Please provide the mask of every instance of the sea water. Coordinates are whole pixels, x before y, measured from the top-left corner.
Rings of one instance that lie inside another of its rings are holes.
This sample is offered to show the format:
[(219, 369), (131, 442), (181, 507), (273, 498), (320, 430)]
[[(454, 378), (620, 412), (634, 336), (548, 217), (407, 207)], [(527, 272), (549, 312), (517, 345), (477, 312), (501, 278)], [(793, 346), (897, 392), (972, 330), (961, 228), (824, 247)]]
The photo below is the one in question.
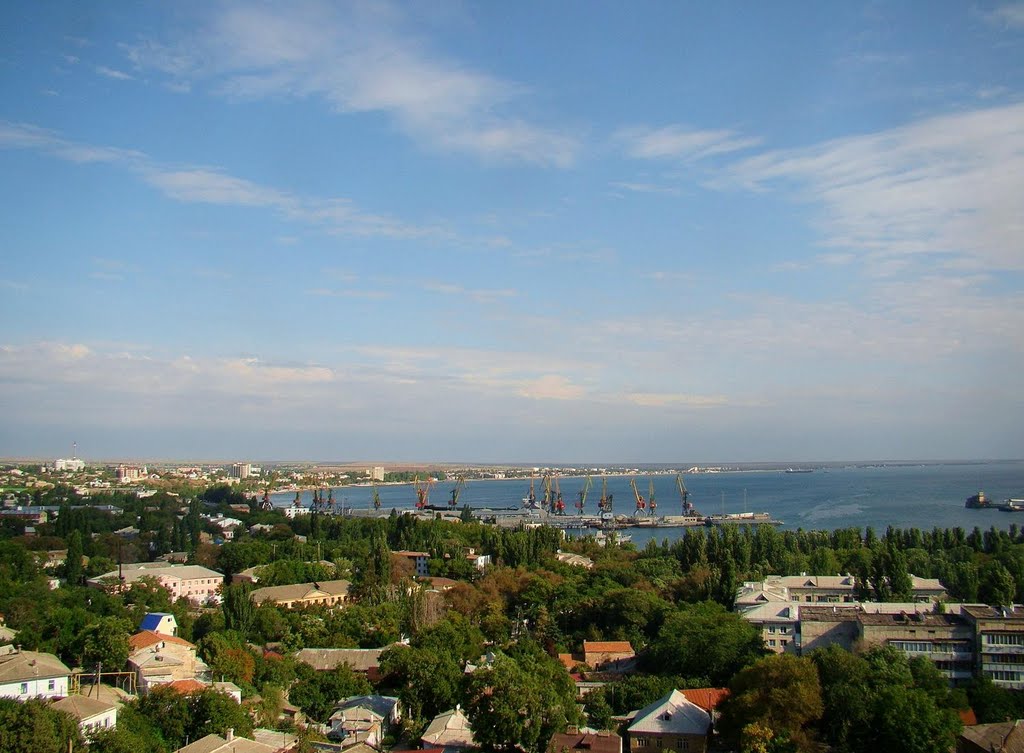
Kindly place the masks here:
[[(976, 463), (831, 467), (807, 473), (786, 473), (782, 470), (684, 474), (690, 502), (703, 514), (766, 512), (782, 522), (781, 529), (827, 530), (871, 526), (880, 534), (888, 527), (930, 529), (934, 527), (1007, 528), (1015, 522), (1024, 529), (1024, 513), (1005, 513), (994, 508), (978, 510), (964, 508), (965, 498), (982, 490), (996, 506), (1009, 497), (1024, 498), (1024, 460)], [(468, 480), (459, 500), (459, 507), (519, 508), (529, 489), (529, 479)], [(628, 476), (595, 476), (585, 504), (585, 513), (596, 514), (603, 480), (607, 482), (616, 514), (632, 514), (637, 506)], [(674, 475), (640, 475), (635, 476), (638, 489), (646, 501), (650, 483), (653, 479), (658, 515), (681, 515), (681, 502)], [(382, 512), (413, 510), (415, 506), (415, 491), (411, 484), (378, 486)], [(334, 489), (335, 503), (349, 509), (372, 510), (372, 489), (367, 486), (348, 486)], [(568, 518), (577, 512), (574, 505), (586, 480), (580, 476), (558, 479)], [(684, 528), (633, 529), (628, 530), (634, 543), (641, 547), (649, 540), (674, 539), (683, 534)], [(430, 504), (446, 505), (455, 482), (438, 481), (431, 490)], [(275, 506), (291, 504), (295, 492), (272, 495)], [(312, 491), (301, 493), (301, 504), (308, 506), (312, 500)], [(543, 492), (539, 478), (535, 483), (535, 493), (539, 499)]]

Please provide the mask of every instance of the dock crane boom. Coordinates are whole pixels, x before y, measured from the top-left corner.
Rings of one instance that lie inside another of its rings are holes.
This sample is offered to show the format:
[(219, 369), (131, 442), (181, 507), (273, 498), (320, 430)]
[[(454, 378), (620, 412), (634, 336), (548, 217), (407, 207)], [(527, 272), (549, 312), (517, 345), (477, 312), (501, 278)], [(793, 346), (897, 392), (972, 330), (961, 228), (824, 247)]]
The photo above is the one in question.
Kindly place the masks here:
[(542, 509), (549, 512), (553, 511), (552, 481), (551, 474), (549, 473), (545, 473), (543, 479), (544, 494), (542, 500)]
[(449, 509), (453, 510), (457, 508), (459, 498), (465, 486), (465, 480), (464, 476), (460, 475), (457, 478), (455, 486), (451, 489), (451, 496), (449, 502)]
[(416, 508), (421, 510), (426, 508), (429, 503), (429, 491), (434, 481), (428, 477), (421, 482), (416, 474), (414, 478), (414, 484), (416, 492)]
[(592, 478), (588, 473), (583, 487), (578, 494), (578, 500), (575, 505), (580, 515), (584, 514), (585, 503), (587, 495), (592, 485)]
[(636, 502), (636, 515), (640, 514), (645, 510), (646, 506), (643, 496), (639, 492), (636, 483), (635, 478), (630, 478), (630, 485), (634, 494)]
[(554, 512), (558, 515), (564, 515), (565, 509), (565, 505), (559, 483), (559, 479), (557, 473), (554, 476), (554, 494), (553, 498), (554, 502)]
[(649, 478), (648, 497), (648, 511), (651, 516), (654, 516), (657, 506), (655, 495), (654, 483), (653, 478)]
[(681, 474), (676, 474), (676, 483), (682, 502), (682, 515), (687, 516), (698, 515), (698, 514), (694, 507), (689, 501), (689, 493), (683, 481)]

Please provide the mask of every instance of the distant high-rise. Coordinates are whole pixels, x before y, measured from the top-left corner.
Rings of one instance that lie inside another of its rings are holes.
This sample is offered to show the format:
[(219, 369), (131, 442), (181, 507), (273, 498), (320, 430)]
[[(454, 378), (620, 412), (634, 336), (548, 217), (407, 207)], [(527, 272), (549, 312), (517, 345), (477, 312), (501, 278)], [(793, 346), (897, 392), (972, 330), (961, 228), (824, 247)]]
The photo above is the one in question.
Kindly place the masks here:
[(252, 466), (248, 463), (234, 463), (230, 470), (230, 477), (242, 480), (249, 478), (252, 473)]
[(370, 469), (370, 475), (372, 480), (379, 481), (384, 481), (385, 475), (385, 468), (383, 467), (377, 466)]

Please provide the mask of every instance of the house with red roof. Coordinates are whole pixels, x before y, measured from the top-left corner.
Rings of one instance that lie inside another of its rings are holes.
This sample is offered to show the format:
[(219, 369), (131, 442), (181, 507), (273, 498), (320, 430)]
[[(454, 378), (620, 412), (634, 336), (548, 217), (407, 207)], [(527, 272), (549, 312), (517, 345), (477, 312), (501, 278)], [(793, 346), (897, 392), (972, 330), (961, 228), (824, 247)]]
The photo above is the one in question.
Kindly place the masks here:
[(129, 669), (135, 673), (138, 692), (143, 694), (156, 685), (192, 680), (207, 686), (210, 680), (210, 668), (196, 655), (196, 646), (179, 637), (145, 630), (132, 635), (129, 640), (130, 652), (128, 662)]

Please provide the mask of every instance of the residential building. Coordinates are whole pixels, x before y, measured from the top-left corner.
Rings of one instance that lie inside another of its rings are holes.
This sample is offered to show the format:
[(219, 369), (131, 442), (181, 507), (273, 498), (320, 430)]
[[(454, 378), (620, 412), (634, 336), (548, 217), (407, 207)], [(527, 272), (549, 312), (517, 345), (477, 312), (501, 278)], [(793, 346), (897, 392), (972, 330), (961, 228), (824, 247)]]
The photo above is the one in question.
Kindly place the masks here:
[(670, 749), (676, 753), (705, 753), (713, 719), (709, 712), (687, 699), (682, 691), (674, 690), (665, 696), (646, 707), (633, 713), (631, 722), (627, 730), (628, 753), (645, 753)]
[(384, 738), (401, 719), (401, 713), (399, 699), (395, 697), (372, 695), (349, 697), (336, 706), (328, 721), (331, 728), (328, 737), (332, 739), (355, 743), (364, 743), (378, 750)]
[(908, 612), (894, 613), (868, 613), (860, 612), (857, 621), (860, 645), (867, 647), (885, 645), (898, 649), (910, 658), (923, 657), (932, 662), (940, 672), (952, 682), (966, 681), (972, 677), (974, 658), (974, 630), (967, 620), (959, 614)]
[(557, 733), (552, 736), (547, 749), (548, 753), (622, 753), (622, 739), (613, 732), (605, 730), (600, 731), (586, 728), (578, 729), (570, 727), (566, 733)]
[(379, 657), (385, 648), (355, 649), (307, 648), (294, 652), (296, 660), (310, 666), (316, 671), (333, 671), (343, 664), (348, 665), (353, 671), (367, 676), (370, 681), (374, 682), (380, 679), (379, 664)]
[[(745, 582), (738, 590), (735, 602), (738, 607), (771, 601), (790, 601), (802, 603), (851, 603), (857, 601), (856, 578), (851, 575), (809, 575), (803, 573), (797, 576), (786, 576), (770, 575), (762, 582)], [(925, 603), (944, 600), (947, 592), (938, 580), (911, 575), (912, 589), (912, 601)]]
[(172, 636), (176, 636), (178, 627), (174, 615), (169, 613), (147, 613), (143, 618), (139, 626), (139, 631), (151, 631), (161, 635)]
[(468, 719), (458, 706), (454, 709), (437, 715), (430, 723), (421, 736), (420, 743), (423, 748), (442, 748), (446, 751), (457, 751), (477, 747)]
[(965, 726), (956, 742), (955, 753), (1021, 753), (1024, 749), (1024, 719), (1005, 722)]
[(278, 753), (283, 749), (246, 738), (235, 736), (233, 730), (229, 729), (223, 737), (215, 734), (208, 735), (190, 744), (176, 750), (175, 753)]
[(1006, 607), (995, 607), (980, 605), (968, 605), (963, 607), (963, 614), (973, 628), (975, 659), (974, 670), (980, 676), (989, 677), (996, 686), (1016, 690), (1024, 689), (1024, 607), (1019, 605)]
[(636, 655), (631, 643), (627, 641), (583, 641), (583, 661), (593, 669), (606, 669), (612, 666), (634, 659)]
[(297, 503), (293, 503), (293, 504), (280, 509), (288, 519), (293, 519), (300, 516), (311, 514), (311, 508), (302, 506)]
[(784, 601), (767, 601), (742, 607), (736, 605), (743, 618), (759, 629), (766, 647), (776, 653), (796, 653), (799, 647), (796, 640), (799, 630), (799, 621), (800, 605)]
[(75, 472), (84, 470), (85, 464), (83, 460), (74, 457), (69, 459), (55, 459), (53, 467), (54, 471), (60, 472), (62, 471)]
[(249, 463), (234, 463), (229, 470), (229, 477), (242, 480), (249, 478), (252, 473), (252, 465)]
[(421, 577), (430, 575), (428, 566), (429, 554), (424, 552), (406, 551), (393, 551), (393, 555), (405, 558), (412, 562), (414, 569), (414, 574)]
[(9, 698), (22, 701), (32, 698), (54, 698), (67, 696), (71, 670), (53, 654), (16, 649), (0, 656), (0, 697)]
[(140, 466), (120, 464), (116, 469), (116, 478), (119, 483), (128, 483), (138, 481), (148, 475), (146, 466)]
[(347, 599), (350, 585), (348, 580), (327, 581), (258, 588), (250, 592), (250, 599), (257, 605), (269, 602), (288, 609), (307, 606), (324, 606), (331, 607), (343, 605)]
[(191, 681), (207, 684), (210, 680), (210, 669), (197, 655), (195, 645), (179, 637), (166, 635), (147, 630), (135, 634), (129, 638), (130, 653), (128, 660), (128, 668), (136, 674), (136, 684), (140, 693), (148, 692), (153, 686), (181, 681)]
[(385, 468), (380, 466), (376, 466), (369, 469), (369, 474), (372, 480), (377, 481), (383, 482), (385, 477)]
[(491, 555), (485, 555), (477, 554), (473, 548), (469, 548), (466, 553), (466, 559), (477, 569), (482, 571), (488, 566), (492, 564), (492, 559)]
[(117, 717), (117, 705), (101, 700), (81, 695), (71, 695), (51, 703), (51, 708), (67, 713), (78, 719), (81, 731), (87, 738), (94, 732), (105, 729), (112, 729), (116, 727)]
[(121, 565), (121, 568), (87, 580), (87, 584), (93, 587), (118, 591), (143, 578), (151, 578), (167, 589), (174, 600), (184, 597), (197, 604), (220, 601), (220, 589), (223, 583), (223, 574), (198, 565), (180, 565), (161, 563), (134, 563)]
[(594, 564), (593, 560), (586, 556), (568, 552), (557, 552), (556, 559), (560, 562), (576, 567), (580, 567), (588, 570), (593, 569)]

